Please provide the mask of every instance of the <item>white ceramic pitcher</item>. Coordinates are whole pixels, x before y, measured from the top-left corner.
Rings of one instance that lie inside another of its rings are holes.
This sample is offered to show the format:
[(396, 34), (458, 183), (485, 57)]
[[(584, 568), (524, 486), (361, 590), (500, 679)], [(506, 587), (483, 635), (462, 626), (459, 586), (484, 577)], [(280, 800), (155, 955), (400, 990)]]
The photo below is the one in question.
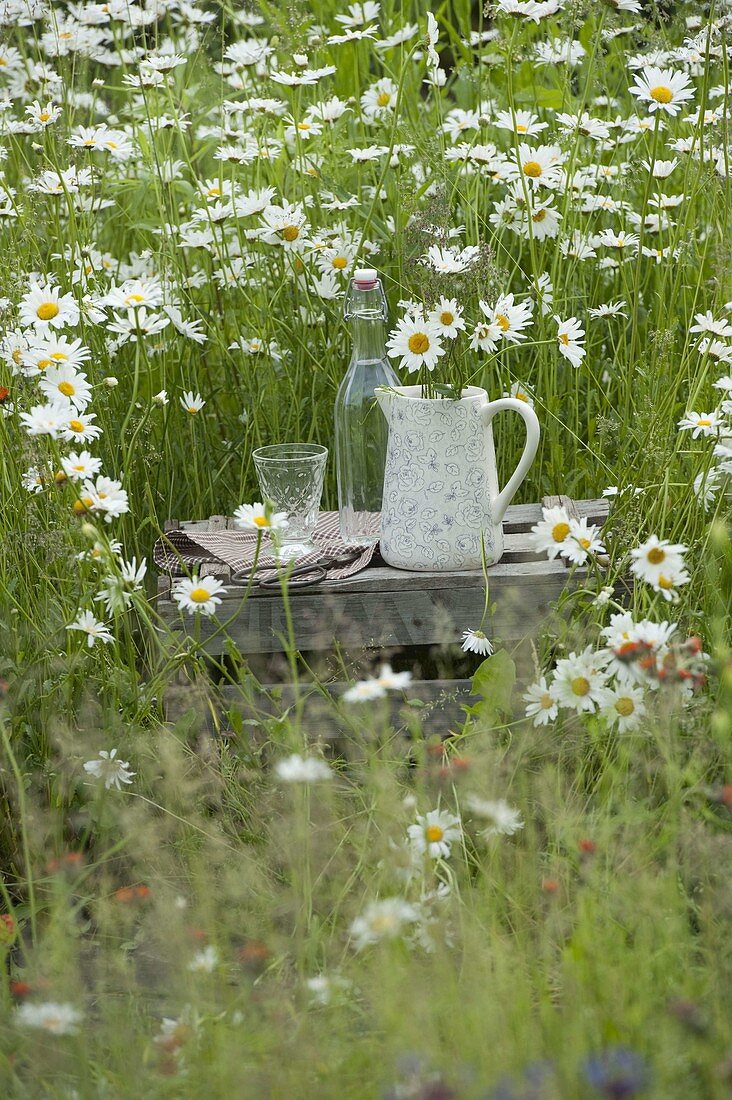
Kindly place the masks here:
[[(510, 397), (489, 402), (485, 390), (468, 386), (459, 400), (423, 398), (421, 386), (403, 386), (392, 390), (376, 389), (376, 396), (389, 424), (389, 431), (382, 510), (380, 550), (385, 561), (395, 567), (420, 571), (468, 570), (481, 567), (481, 537), (488, 565), (496, 563), (503, 554), (502, 521), (507, 508), (535, 458), (540, 436), (539, 422), (532, 408), (525, 402)], [(515, 411), (524, 419), (527, 438), (521, 459), (504, 488), (499, 493), (492, 429), (493, 416), (504, 410)]]

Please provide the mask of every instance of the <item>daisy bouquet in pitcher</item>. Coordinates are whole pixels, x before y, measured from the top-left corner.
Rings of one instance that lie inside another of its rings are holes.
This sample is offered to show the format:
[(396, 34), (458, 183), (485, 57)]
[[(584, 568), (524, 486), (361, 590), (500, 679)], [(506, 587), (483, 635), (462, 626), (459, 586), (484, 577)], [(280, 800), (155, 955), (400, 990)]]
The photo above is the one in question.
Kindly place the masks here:
[[(552, 312), (552, 287), (548, 275), (541, 276), (523, 292), (506, 292), (497, 286), (486, 296), (461, 294), (454, 286), (454, 276), (468, 275), (468, 285), (475, 281), (470, 275), (484, 267), (479, 246), (454, 247), (434, 245), (421, 260), (432, 276), (419, 300), (402, 300), (399, 304), (404, 312), (387, 340), (387, 354), (398, 361), (399, 369), (417, 377), (410, 380), (421, 386), (423, 396), (428, 399), (443, 397), (459, 399), (464, 389), (480, 378), (491, 361), (511, 350), (554, 344), (560, 355), (577, 368), (586, 354), (584, 329), (575, 316), (564, 319)], [(471, 300), (471, 318), (467, 313), (466, 300)]]

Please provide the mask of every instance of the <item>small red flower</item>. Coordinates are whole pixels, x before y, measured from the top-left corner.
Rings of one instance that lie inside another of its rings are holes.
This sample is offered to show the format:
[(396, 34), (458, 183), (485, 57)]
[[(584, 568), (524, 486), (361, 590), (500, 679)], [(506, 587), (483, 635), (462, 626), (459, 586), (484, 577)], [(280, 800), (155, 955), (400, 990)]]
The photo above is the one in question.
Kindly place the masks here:
[(137, 901), (143, 900), (149, 897), (151, 893), (150, 888), (143, 884), (138, 884), (132, 886), (122, 887), (116, 890), (114, 895), (116, 899), (122, 903), (127, 904)]
[(11, 995), (17, 998), (21, 999), (29, 995), (35, 990), (31, 983), (19, 980), (10, 980), (9, 987)]
[(560, 884), (558, 880), (551, 878), (545, 878), (542, 882), (541, 886), (543, 891), (548, 894), (555, 894), (559, 889)]
[(594, 854), (597, 846), (595, 842), (590, 839), (581, 839), (579, 843), (579, 849), (582, 854)]
[(6, 386), (0, 386), (0, 403), (4, 403), (7, 399), (9, 397), (10, 391)]
[(16, 923), (13, 917), (9, 913), (0, 914), (0, 946), (12, 944), (15, 940), (17, 929)]

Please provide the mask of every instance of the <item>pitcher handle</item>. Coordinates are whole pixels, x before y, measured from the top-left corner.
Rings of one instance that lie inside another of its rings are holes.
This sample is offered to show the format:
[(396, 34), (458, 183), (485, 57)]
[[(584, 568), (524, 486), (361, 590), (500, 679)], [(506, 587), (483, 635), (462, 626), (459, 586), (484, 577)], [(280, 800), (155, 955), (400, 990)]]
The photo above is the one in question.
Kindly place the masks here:
[(526, 441), (522, 455), (514, 472), (493, 503), (493, 521), (496, 525), (502, 522), (507, 508), (525, 477), (536, 455), (540, 438), (540, 428), (539, 421), (533, 409), (527, 402), (512, 398), (503, 398), (488, 403), (481, 407), (480, 412), (484, 425), (488, 427), (497, 413), (506, 410), (516, 411), (523, 418), (526, 428)]

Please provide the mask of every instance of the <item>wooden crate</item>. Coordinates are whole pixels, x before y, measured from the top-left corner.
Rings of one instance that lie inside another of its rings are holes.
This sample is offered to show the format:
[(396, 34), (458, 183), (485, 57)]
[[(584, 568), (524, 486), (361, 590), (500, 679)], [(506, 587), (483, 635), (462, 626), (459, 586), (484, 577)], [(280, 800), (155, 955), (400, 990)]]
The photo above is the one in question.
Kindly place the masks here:
[[(483, 611), (485, 586), (482, 570), (455, 572), (406, 572), (379, 562), (344, 580), (290, 591), (295, 646), (299, 651), (320, 652), (333, 650), (335, 643), (347, 650), (432, 646), (457, 642), (463, 630), (477, 627)], [(541, 504), (509, 506), (504, 522), (505, 552), (501, 561), (488, 569), (490, 599), (496, 609), (485, 632), (507, 645), (538, 634), (568, 581), (568, 567), (561, 557), (551, 561), (535, 553), (530, 544), (530, 528), (541, 519)], [(218, 620), (201, 617), (200, 637), (208, 653), (218, 656), (227, 650), (226, 637), (218, 629), (220, 621), (232, 619), (226, 631), (243, 655), (282, 652), (287, 629), (283, 599), (277, 591), (254, 588), (248, 600), (243, 601), (244, 585), (231, 583), (228, 567), (218, 566), (206, 570), (227, 583), (227, 593), (218, 609)], [(573, 501), (563, 496), (543, 499), (543, 506), (562, 503), (577, 517), (586, 517), (591, 523), (602, 524), (608, 515), (608, 502), (603, 499)], [(192, 633), (191, 617), (182, 618), (170, 594), (171, 578), (159, 577), (157, 611), (169, 625)], [(171, 523), (167, 527), (191, 531), (226, 529), (232, 520), (215, 515), (208, 520)], [(573, 575), (573, 584), (581, 583), (585, 572), (578, 568)]]

